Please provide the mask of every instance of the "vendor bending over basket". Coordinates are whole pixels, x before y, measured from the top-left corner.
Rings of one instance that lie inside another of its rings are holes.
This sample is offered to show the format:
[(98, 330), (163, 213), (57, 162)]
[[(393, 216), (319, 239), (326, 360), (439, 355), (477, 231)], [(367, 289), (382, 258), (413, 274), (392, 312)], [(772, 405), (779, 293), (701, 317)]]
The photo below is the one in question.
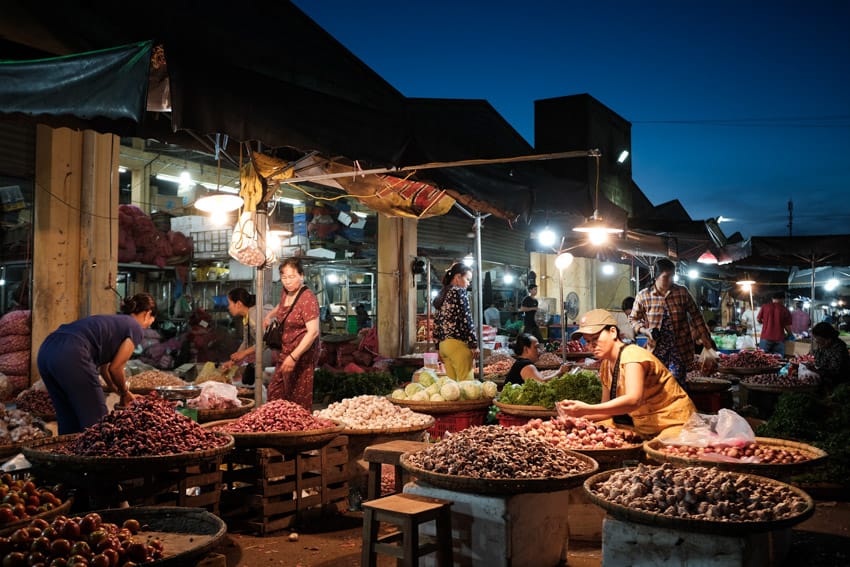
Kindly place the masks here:
[(620, 340), (616, 320), (608, 311), (601, 309), (589, 311), (580, 321), (580, 327), (572, 336), (573, 340), (581, 335), (601, 362), (599, 374), (602, 385), (602, 401), (598, 404), (589, 404), (574, 400), (563, 400), (556, 404), (559, 415), (601, 420), (627, 413), (632, 419), (635, 431), (645, 437), (654, 436), (669, 427), (682, 424), (697, 410), (686, 392), (681, 388), (672, 374), (652, 353), (636, 345), (626, 345)]
[[(516, 360), (509, 371), (505, 378), (505, 384), (509, 383), (521, 385), (526, 381), (531, 380), (535, 380), (541, 382), (547, 382), (551, 377), (548, 378), (541, 375), (535, 364), (539, 357), (539, 342), (536, 337), (528, 333), (522, 333), (516, 339), (513, 349), (516, 356)], [(568, 369), (570, 365), (564, 364), (554, 376), (560, 375)]]

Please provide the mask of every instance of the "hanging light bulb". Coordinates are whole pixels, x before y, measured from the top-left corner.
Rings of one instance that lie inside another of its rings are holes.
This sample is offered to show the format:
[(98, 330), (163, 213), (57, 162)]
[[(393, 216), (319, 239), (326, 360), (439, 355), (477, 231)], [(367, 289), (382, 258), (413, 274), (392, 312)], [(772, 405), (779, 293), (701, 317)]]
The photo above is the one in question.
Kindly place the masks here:
[(688, 278), (691, 279), (695, 279), (699, 277), (699, 271), (693, 268), (688, 271)]
[(554, 231), (551, 230), (548, 223), (544, 228), (538, 235), (538, 241), (542, 246), (547, 247), (553, 247), (557, 239), (557, 236)]
[(507, 285), (509, 285), (513, 283), (514, 282), (514, 278), (513, 274), (509, 272), (505, 272), (503, 276), (503, 283)]
[(570, 252), (565, 252), (558, 255), (555, 259), (555, 265), (558, 270), (561, 271), (569, 267), (573, 263), (574, 257)]
[(330, 272), (326, 277), (327, 282), (331, 284), (335, 284), (339, 282), (339, 278), (336, 272)]
[(605, 263), (604, 265), (603, 263), (601, 270), (604, 275), (608, 275), (609, 276), (614, 274), (615, 270), (614, 265), (609, 263)]
[(465, 256), (462, 261), (465, 266), (470, 267), (473, 265), (474, 261), (473, 255), (470, 253)]
[(7, 267), (4, 266), (0, 267), (0, 286), (4, 286), (6, 285), (6, 281), (5, 276), (6, 268)]
[(599, 199), (600, 155), (599, 151), (595, 149), (591, 155), (596, 158), (596, 174), (594, 210), (592, 216), (585, 222), (573, 228), (575, 232), (588, 233), (591, 244), (599, 246), (604, 243), (610, 234), (619, 234), (623, 232), (623, 229), (607, 225), (598, 213)]
[(834, 291), (839, 285), (839, 281), (834, 277), (833, 277), (828, 280), (824, 286), (824, 289), (829, 292)]

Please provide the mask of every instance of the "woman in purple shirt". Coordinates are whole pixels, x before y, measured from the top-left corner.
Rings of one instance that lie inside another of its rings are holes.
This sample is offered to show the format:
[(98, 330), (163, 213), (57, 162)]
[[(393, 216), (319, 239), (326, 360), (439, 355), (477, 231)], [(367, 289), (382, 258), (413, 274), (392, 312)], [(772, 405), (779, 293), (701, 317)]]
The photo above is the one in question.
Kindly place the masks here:
[(95, 315), (62, 325), (48, 336), (39, 349), (37, 360), (38, 369), (56, 411), (59, 434), (77, 433), (100, 420), (107, 412), (104, 393), (99, 380), (102, 376), (108, 387), (120, 394), (122, 405), (128, 405), (133, 398), (126, 385), (124, 367), (143, 337), (143, 330), (150, 327), (156, 317), (156, 304), (151, 294), (141, 293), (123, 301), (121, 309), (122, 315)]

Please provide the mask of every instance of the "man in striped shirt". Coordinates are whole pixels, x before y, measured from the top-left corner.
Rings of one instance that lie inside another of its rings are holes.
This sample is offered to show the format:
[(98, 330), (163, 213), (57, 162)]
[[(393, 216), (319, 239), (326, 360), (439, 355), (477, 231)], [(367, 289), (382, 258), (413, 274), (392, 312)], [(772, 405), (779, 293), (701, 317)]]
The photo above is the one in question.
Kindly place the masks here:
[(648, 288), (642, 290), (637, 294), (629, 319), (636, 333), (650, 337), (653, 354), (663, 362), (673, 374), (680, 385), (685, 389), (688, 367), (694, 362), (695, 348), (694, 342), (697, 341), (707, 348), (717, 349), (715, 343), (696, 303), (686, 288), (673, 282), (675, 266), (669, 259), (663, 258), (657, 261), (654, 268), (655, 280)]

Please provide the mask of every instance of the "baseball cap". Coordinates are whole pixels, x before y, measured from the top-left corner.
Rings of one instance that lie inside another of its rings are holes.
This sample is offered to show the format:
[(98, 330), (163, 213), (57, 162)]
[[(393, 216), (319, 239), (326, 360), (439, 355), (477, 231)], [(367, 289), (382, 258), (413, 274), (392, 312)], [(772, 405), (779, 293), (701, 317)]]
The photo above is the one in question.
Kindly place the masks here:
[(583, 334), (594, 334), (601, 331), (606, 328), (618, 325), (615, 319), (606, 309), (595, 309), (586, 313), (579, 321), (579, 328), (571, 334), (571, 339), (577, 339)]

